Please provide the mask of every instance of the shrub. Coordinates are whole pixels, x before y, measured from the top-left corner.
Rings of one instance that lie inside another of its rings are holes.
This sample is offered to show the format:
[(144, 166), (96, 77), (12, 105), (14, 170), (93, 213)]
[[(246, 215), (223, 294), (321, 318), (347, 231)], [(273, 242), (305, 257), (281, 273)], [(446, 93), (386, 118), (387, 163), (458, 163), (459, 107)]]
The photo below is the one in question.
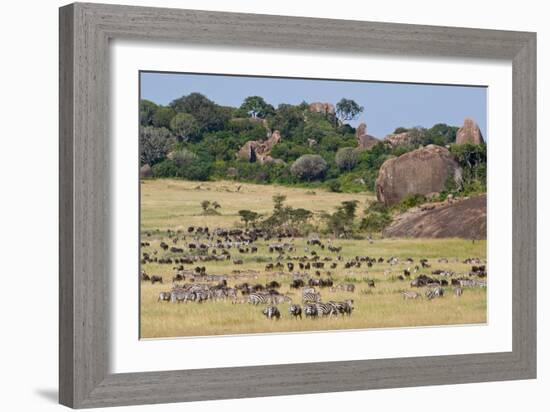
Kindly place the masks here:
[(409, 194), (404, 198), (403, 198), (399, 205), (399, 210), (404, 211), (417, 206), (421, 204), (426, 202), (426, 200), (427, 200), (425, 196), (420, 194)]
[(175, 142), (169, 130), (165, 128), (157, 128), (149, 126), (144, 127), (140, 127), (140, 157), (141, 165), (147, 164), (152, 165), (160, 162), (165, 159), (167, 154), (172, 148)]
[(300, 179), (309, 181), (321, 178), (323, 177), (328, 167), (326, 162), (321, 156), (308, 154), (309, 155), (304, 155), (297, 159), (292, 165), (290, 169), (292, 174), (293, 175)]
[(365, 231), (374, 232), (379, 232), (383, 230), (383, 229), (390, 224), (392, 219), (388, 213), (372, 212), (367, 212), (361, 221), (360, 225), (360, 229)]
[(341, 183), (336, 179), (332, 179), (328, 181), (327, 180), (327, 185), (330, 192), (334, 192), (338, 193), (341, 192)]
[(339, 168), (343, 170), (350, 171), (357, 165), (358, 161), (358, 154), (356, 150), (350, 147), (339, 148), (336, 154), (335, 159), (336, 164)]

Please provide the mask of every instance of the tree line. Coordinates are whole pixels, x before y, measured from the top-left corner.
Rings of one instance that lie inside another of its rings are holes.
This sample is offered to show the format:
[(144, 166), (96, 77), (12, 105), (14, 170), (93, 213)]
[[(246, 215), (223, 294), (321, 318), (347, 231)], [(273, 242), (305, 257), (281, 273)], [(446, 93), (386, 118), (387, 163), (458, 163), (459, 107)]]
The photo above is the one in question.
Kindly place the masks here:
[[(342, 98), (336, 105), (334, 113), (311, 112), (308, 103), (271, 105), (259, 96), (248, 96), (238, 108), (219, 105), (200, 93), (192, 93), (181, 97), (164, 106), (145, 100), (140, 100), (140, 163), (151, 167), (153, 176), (200, 180), (233, 179), (246, 182), (322, 187), (335, 191), (355, 192), (373, 189), (380, 165), (388, 159), (427, 144), (451, 145), (451, 149), (465, 170), (466, 185), (470, 191), (485, 191), (486, 146), (467, 145), (453, 146), (458, 128), (444, 124), (437, 124), (430, 128), (397, 128), (394, 133), (409, 132), (409, 145), (393, 148), (381, 141), (368, 150), (358, 151), (354, 128), (348, 123), (356, 118), (365, 109), (351, 99)], [(268, 131), (278, 130), (283, 139), (271, 149), (270, 155), (276, 162), (251, 162), (237, 157), (238, 150), (249, 140), (266, 140)]]

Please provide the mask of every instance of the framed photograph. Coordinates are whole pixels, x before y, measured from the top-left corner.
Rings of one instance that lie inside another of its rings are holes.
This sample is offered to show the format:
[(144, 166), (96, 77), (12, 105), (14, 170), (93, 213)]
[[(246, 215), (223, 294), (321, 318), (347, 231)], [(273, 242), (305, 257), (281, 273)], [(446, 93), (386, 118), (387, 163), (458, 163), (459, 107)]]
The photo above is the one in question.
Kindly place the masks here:
[(535, 378), (536, 367), (536, 35), (532, 33), (77, 3), (60, 8), (60, 403), (75, 408), (252, 397)]

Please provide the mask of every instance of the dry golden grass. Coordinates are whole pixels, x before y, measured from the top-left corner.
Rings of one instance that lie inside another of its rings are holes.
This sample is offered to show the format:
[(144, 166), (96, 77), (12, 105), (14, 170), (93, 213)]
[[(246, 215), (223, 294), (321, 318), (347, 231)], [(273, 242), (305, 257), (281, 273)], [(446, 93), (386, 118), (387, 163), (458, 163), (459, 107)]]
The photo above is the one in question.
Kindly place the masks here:
[[(400, 259), (400, 264), (391, 266), (387, 263), (376, 264), (373, 268), (344, 269), (342, 261), (332, 273), (335, 284), (355, 278), (356, 292), (332, 292), (321, 288), (322, 301), (353, 299), (355, 308), (351, 317), (294, 320), (289, 317), (287, 304), (279, 305), (282, 316), (279, 321), (268, 321), (261, 313), (263, 307), (246, 304), (233, 304), (229, 301), (179, 304), (157, 301), (159, 292), (170, 290), (174, 265), (146, 264), (142, 267), (147, 273), (161, 275), (165, 283), (152, 285), (146, 281), (141, 283), (141, 338), (147, 338), (325, 330), (486, 323), (486, 290), (478, 288), (467, 288), (461, 297), (453, 296), (451, 287), (445, 288), (445, 297), (431, 300), (424, 299), (412, 301), (402, 300), (401, 290), (410, 290), (409, 281), (396, 279), (405, 269), (414, 265), (404, 263), (404, 259), (412, 257), (417, 265), (419, 258), (428, 258), (433, 268), (419, 271), (428, 274), (431, 269), (443, 269), (466, 274), (471, 266), (461, 263), (466, 257), (486, 258), (486, 242), (456, 239), (378, 239), (371, 244), (366, 240), (336, 240), (335, 244), (343, 247), (341, 254), (346, 259), (359, 255), (388, 258), (394, 256)], [(316, 190), (316, 194), (308, 194), (306, 190), (272, 186), (242, 184), (240, 190), (236, 191), (237, 184), (230, 182), (201, 183), (180, 181), (160, 180), (143, 182), (142, 187), (142, 237), (152, 244), (142, 251), (163, 253), (159, 246), (164, 230), (186, 229), (189, 225), (206, 225), (211, 228), (236, 226), (238, 220), (237, 211), (244, 208), (268, 214), (272, 207), (271, 196), (277, 193), (285, 194), (290, 205), (316, 211), (330, 211), (343, 200), (357, 199), (363, 204), (370, 194), (336, 194)], [(263, 271), (268, 259), (275, 256), (268, 252), (266, 243), (260, 240), (258, 254), (239, 254), (237, 250), (231, 249), (233, 257), (244, 260), (244, 264), (236, 266), (230, 261), (201, 263), (212, 274), (229, 274), (234, 269), (255, 269), (261, 273), (256, 279), (238, 279), (230, 275), (229, 286), (243, 282), (264, 284), (274, 279), (282, 284), (281, 293), (289, 292), (294, 301), (301, 304), (299, 291), (288, 289), (292, 277), (286, 270), (283, 276)], [(218, 201), (222, 207), (220, 216), (202, 216), (200, 205), (201, 200)], [(305, 239), (295, 239), (296, 255), (304, 255)], [(376, 288), (367, 288), (366, 278), (376, 280)], [(447, 257), (450, 263), (438, 263), (437, 258)], [(322, 256), (337, 256), (317, 249)]]

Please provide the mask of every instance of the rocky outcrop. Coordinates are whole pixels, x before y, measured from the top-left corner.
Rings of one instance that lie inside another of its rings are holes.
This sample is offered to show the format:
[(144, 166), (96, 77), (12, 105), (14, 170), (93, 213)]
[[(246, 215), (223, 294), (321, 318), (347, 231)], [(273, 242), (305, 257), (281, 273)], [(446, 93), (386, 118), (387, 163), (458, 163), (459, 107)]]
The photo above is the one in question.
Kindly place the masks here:
[(419, 194), (426, 195), (444, 190), (449, 178), (454, 179), (456, 183), (460, 184), (462, 177), (462, 170), (450, 152), (444, 147), (433, 145), (428, 146), (406, 153), (396, 158), (389, 159), (381, 165), (376, 182), (376, 191), (377, 199), (387, 205), (393, 205), (400, 202), (404, 197), (410, 194)]
[(146, 165), (141, 166), (140, 171), (140, 179), (152, 178), (153, 176), (153, 174), (151, 166), (148, 164), (144, 164)]
[(408, 211), (397, 217), (383, 232), (383, 236), (394, 237), (437, 238), (446, 238), (455, 237), (467, 239), (487, 239), (487, 219), (486, 194), (453, 202), (444, 202), (431, 208), (418, 208)]
[(375, 145), (381, 141), (373, 136), (367, 134), (367, 126), (365, 123), (361, 123), (356, 130), (356, 139), (358, 148), (360, 151), (367, 150), (371, 148)]
[(383, 141), (393, 148), (404, 146), (409, 146), (413, 144), (412, 139), (413, 137), (410, 132), (401, 132), (403, 133), (390, 134), (385, 137)]
[(268, 163), (276, 161), (269, 155), (272, 149), (281, 139), (280, 131), (276, 130), (267, 139), (262, 141), (258, 140), (250, 141), (246, 142), (237, 153), (238, 158), (252, 162)]
[(309, 103), (309, 109), (310, 111), (327, 115), (334, 115), (335, 113), (335, 107), (334, 105), (330, 103), (319, 102)]
[(477, 124), (474, 120), (470, 118), (466, 118), (462, 127), (457, 131), (456, 138), (456, 144), (464, 144), (468, 143), (475, 144), (480, 144), (484, 143), (483, 137), (479, 128)]

